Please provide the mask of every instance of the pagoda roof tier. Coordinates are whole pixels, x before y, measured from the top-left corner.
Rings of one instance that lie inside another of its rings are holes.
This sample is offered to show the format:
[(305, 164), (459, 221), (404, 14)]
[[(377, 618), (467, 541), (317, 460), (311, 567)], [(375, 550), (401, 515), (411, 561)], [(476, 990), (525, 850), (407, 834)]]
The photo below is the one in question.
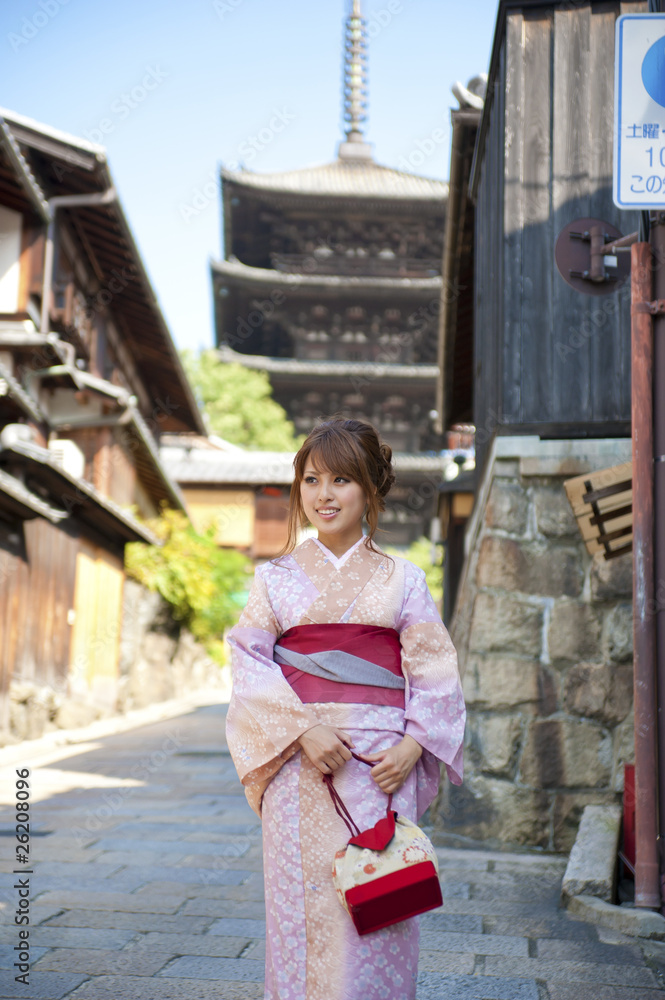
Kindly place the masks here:
[(270, 288), (286, 288), (292, 293), (301, 290), (306, 293), (332, 291), (336, 293), (346, 290), (356, 293), (362, 291), (380, 294), (387, 293), (395, 300), (402, 295), (429, 293), (440, 293), (442, 281), (440, 276), (422, 278), (380, 277), (361, 275), (308, 274), (278, 271), (270, 268), (259, 268), (246, 265), (236, 259), (220, 260), (211, 260), (211, 267), (214, 277), (226, 279), (227, 283), (256, 290)]
[(438, 364), (403, 364), (391, 362), (315, 360), (269, 357), (261, 355), (243, 354), (225, 345), (218, 348), (219, 359), (226, 363), (237, 363), (249, 368), (261, 370), (268, 373), (275, 384), (284, 379), (311, 380), (322, 377), (327, 381), (336, 378), (347, 380), (351, 377), (364, 378), (375, 380), (383, 386), (388, 382), (417, 381), (421, 383), (435, 383), (439, 375)]
[(446, 200), (448, 195), (448, 184), (444, 181), (428, 178), (376, 164), (372, 159), (340, 158), (330, 163), (283, 172), (262, 174), (244, 170), (239, 171), (221, 170), (222, 181), (233, 184), (250, 192), (331, 198), (351, 198), (356, 200), (373, 198), (381, 200), (438, 203)]

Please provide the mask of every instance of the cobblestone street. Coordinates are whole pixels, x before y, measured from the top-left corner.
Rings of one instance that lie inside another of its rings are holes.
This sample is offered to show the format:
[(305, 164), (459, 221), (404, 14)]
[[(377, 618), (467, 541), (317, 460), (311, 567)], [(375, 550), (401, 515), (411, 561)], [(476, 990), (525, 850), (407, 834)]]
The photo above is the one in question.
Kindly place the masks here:
[[(32, 855), (29, 986), (14, 981), (19, 928), (12, 923), (19, 894), (12, 888), (15, 850), (11, 780), (4, 781), (2, 814), (3, 880), (0, 961), (3, 982), (0, 997), (33, 1000), (234, 1000), (263, 997), (264, 924), (260, 823), (246, 804), (223, 741), (224, 706), (183, 707), (184, 714), (91, 741), (44, 750), (29, 744), (0, 751), (4, 775), (10, 780), (16, 767), (31, 768)], [(418, 1000), (651, 1000), (660, 992), (659, 981), (632, 939), (573, 920), (557, 908), (564, 857), (441, 849), (444, 907), (423, 917)]]

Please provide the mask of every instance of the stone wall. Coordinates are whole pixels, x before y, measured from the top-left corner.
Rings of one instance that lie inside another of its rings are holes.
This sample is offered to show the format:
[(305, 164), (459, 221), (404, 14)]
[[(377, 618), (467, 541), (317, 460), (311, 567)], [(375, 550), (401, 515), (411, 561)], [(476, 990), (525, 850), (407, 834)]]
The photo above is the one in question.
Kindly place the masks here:
[(623, 785), (623, 763), (633, 759), (632, 696), (632, 556), (628, 554), (606, 562), (601, 552), (589, 557), (566, 497), (562, 481), (573, 476), (630, 460), (630, 440), (541, 441), (538, 437), (498, 437), (492, 448), (467, 534), (467, 560), (450, 631), (459, 653), (468, 712), (465, 757), (466, 778), (462, 788), (444, 786), (434, 816), (437, 832), (515, 845), (532, 845), (560, 851), (570, 850), (584, 805), (618, 801)]
[(185, 695), (200, 688), (220, 688), (220, 699), (228, 697), (229, 671), (213, 662), (187, 629), (181, 628), (172, 619), (168, 605), (159, 594), (151, 592), (135, 581), (126, 578), (124, 586), (122, 631), (119, 640), (119, 673), (115, 708), (103, 706), (84, 696), (72, 697), (65, 682), (46, 686), (23, 681), (11, 681), (9, 693), (10, 732), (0, 733), (0, 745), (26, 739), (35, 739), (47, 732), (86, 725), (98, 719)]

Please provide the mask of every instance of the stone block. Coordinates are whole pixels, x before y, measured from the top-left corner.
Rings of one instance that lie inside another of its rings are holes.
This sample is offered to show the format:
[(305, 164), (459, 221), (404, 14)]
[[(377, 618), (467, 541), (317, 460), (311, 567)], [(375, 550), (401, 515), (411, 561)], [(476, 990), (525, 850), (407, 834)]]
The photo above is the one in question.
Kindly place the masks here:
[(511, 782), (482, 775), (472, 775), (466, 778), (463, 786), (450, 786), (450, 794), (437, 822), (437, 831), (483, 840), (486, 847), (501, 844), (507, 844), (515, 846), (526, 845), (545, 847), (549, 846), (550, 830), (549, 809), (551, 796), (545, 791), (519, 787)]
[(603, 552), (596, 552), (593, 558), (590, 574), (591, 598), (595, 601), (603, 601), (632, 597), (633, 570), (632, 565), (632, 554), (628, 553), (610, 560), (605, 560)]
[(21, 982), (12, 981), (7, 983), (3, 989), (2, 1000), (11, 1000), (28, 997), (32, 1000), (58, 1000), (71, 995), (74, 990), (88, 979), (86, 975), (49, 972), (37, 972), (31, 969), (28, 988)]
[(450, 933), (425, 930), (421, 930), (420, 947), (432, 950), (456, 952), (484, 955), (498, 955), (520, 957), (528, 957), (528, 942), (523, 936), (509, 935), (492, 935), (454, 932)]
[(621, 809), (619, 805), (588, 805), (584, 810), (576, 839), (571, 852), (562, 884), (562, 898), (568, 898), (584, 894), (594, 896), (608, 902), (612, 901), (621, 816)]
[(484, 773), (499, 777), (510, 777), (514, 772), (520, 743), (521, 721), (519, 716), (511, 715), (476, 716), (471, 718), (468, 726), (470, 755), (476, 760), (478, 769)]
[(581, 663), (569, 668), (564, 681), (564, 705), (567, 711), (573, 714), (591, 718), (612, 725), (624, 720), (631, 708), (633, 687), (632, 666), (609, 665), (593, 663)]
[(530, 721), (520, 764), (520, 775), (523, 783), (534, 788), (602, 788), (610, 785), (612, 767), (612, 738), (598, 726), (586, 720), (549, 719)]
[(60, 728), (66, 729), (75, 728), (88, 725), (99, 718), (100, 712), (98, 708), (88, 703), (70, 698), (66, 698), (56, 711), (55, 716), (56, 725)]
[(559, 794), (555, 798), (553, 812), (553, 846), (555, 850), (568, 853), (574, 844), (583, 811), (587, 805), (616, 805), (617, 795), (613, 792), (591, 791), (589, 792), (572, 792)]
[(582, 591), (583, 573), (579, 549), (543, 542), (524, 542), (504, 537), (486, 535), (481, 542), (476, 572), (476, 581), (479, 588), (488, 587), (554, 597), (567, 596), (578, 597)]
[(594, 896), (584, 894), (571, 898), (567, 903), (567, 911), (578, 919), (611, 928), (619, 933), (652, 940), (665, 940), (665, 917), (659, 913), (644, 909), (613, 905)]
[(578, 532), (577, 524), (562, 483), (556, 485), (540, 486), (534, 486), (532, 492), (538, 532), (544, 535), (554, 537), (577, 536)]
[(177, 645), (176, 640), (170, 636), (162, 633), (149, 631), (145, 636), (142, 645), (142, 658), (148, 663), (160, 667), (170, 664), (173, 658)]
[(526, 531), (528, 507), (528, 499), (525, 491), (519, 483), (495, 478), (490, 491), (485, 513), (485, 520), (488, 526), (504, 530), (522, 536)]
[(469, 657), (467, 668), (463, 681), (464, 694), (468, 706), (477, 709), (485, 709), (502, 710), (530, 704), (538, 705), (542, 699), (542, 669), (538, 662), (531, 660), (507, 657), (474, 655)]
[(634, 763), (635, 757), (634, 726), (634, 718), (631, 710), (626, 719), (613, 731), (613, 762), (612, 789), (616, 792), (623, 792), (624, 786), (624, 763)]
[(204, 956), (184, 956), (175, 959), (168, 967), (156, 974), (161, 977), (195, 979), (264, 982), (264, 971), (262, 963), (249, 960), (221, 958)]
[(539, 657), (541, 651), (542, 637), (543, 609), (539, 606), (516, 598), (509, 594), (494, 594), (482, 592), (477, 595), (474, 605), (469, 646), (471, 651), (493, 651), (514, 653)]
[(548, 632), (548, 652), (551, 660), (567, 659), (574, 660), (598, 658), (600, 651), (601, 617), (598, 611), (584, 602), (563, 598), (553, 604)]
[(603, 629), (603, 645), (605, 656), (613, 662), (624, 662), (632, 660), (633, 652), (633, 612), (632, 603), (622, 602), (610, 610), (605, 618)]

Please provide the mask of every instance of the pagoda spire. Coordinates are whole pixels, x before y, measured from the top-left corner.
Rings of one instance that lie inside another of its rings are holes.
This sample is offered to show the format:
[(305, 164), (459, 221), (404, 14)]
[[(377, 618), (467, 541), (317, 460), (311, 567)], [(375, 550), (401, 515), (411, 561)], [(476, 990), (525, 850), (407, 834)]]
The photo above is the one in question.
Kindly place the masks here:
[(345, 21), (345, 41), (343, 91), (343, 114), (346, 138), (339, 146), (338, 154), (341, 159), (372, 159), (371, 148), (366, 142), (363, 134), (362, 127), (367, 118), (368, 94), (367, 43), (366, 20), (362, 17), (360, 0), (350, 0), (350, 12)]

